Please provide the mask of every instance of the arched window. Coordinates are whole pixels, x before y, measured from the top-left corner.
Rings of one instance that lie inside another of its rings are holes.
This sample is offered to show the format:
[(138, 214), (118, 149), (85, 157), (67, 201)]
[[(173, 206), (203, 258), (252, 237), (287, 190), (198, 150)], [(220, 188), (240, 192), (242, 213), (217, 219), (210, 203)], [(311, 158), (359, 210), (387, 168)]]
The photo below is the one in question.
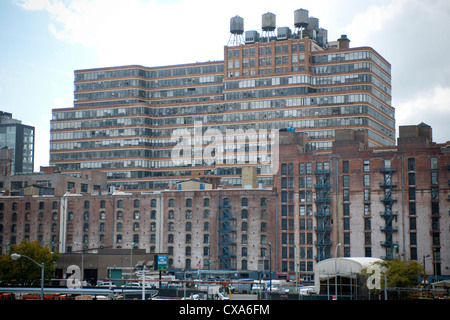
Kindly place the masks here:
[(135, 199), (134, 202), (134, 208), (139, 208), (140, 206), (140, 201), (137, 199)]
[(169, 199), (169, 203), (168, 206), (171, 207), (175, 207), (175, 200), (173, 199)]
[(246, 198), (242, 198), (242, 206), (244, 207), (248, 206), (248, 199)]
[(186, 201), (186, 207), (192, 207), (192, 199), (191, 198), (187, 198)]

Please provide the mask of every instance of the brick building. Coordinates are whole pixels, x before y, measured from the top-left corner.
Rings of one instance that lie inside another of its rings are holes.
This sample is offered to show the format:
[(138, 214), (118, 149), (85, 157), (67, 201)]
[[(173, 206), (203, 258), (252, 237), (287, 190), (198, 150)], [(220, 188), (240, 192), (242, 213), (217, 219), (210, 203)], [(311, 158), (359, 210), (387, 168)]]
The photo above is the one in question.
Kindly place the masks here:
[[(207, 181), (182, 181), (171, 189), (155, 192), (124, 192), (121, 188), (109, 192), (104, 189), (94, 189), (92, 181), (63, 175), (57, 172), (43, 175), (25, 175), (8, 177), (9, 181), (20, 177), (23, 186), (21, 190), (16, 190), (19, 195), (12, 195), (6, 191), (0, 199), (0, 246), (2, 254), (7, 252), (9, 245), (20, 244), (22, 240), (36, 241), (62, 253), (67, 253), (83, 251), (92, 253), (102, 249), (125, 249), (136, 248), (143, 249), (148, 253), (168, 253), (168, 268), (181, 269), (238, 269), (256, 271), (264, 269), (268, 272), (270, 264), (275, 266), (275, 260), (269, 264), (269, 243), (276, 243), (275, 232), (276, 214), (275, 205), (277, 197), (272, 189), (227, 189)], [(43, 194), (27, 194), (23, 192), (32, 184), (36, 176), (49, 181), (79, 182), (81, 187), (84, 183), (89, 184), (87, 188), (73, 188), (63, 194), (59, 193)], [(107, 179), (103, 174), (103, 188)]]
[[(21, 179), (23, 187), (13, 195), (6, 189), (0, 199), (0, 246), (3, 253), (7, 252), (8, 244), (19, 244), (23, 239), (36, 240), (62, 252), (78, 252), (82, 249), (92, 252), (102, 249), (123, 249), (138, 248), (150, 253), (167, 253), (170, 270), (191, 269), (266, 271), (277, 271), (278, 276), (292, 278), (297, 271), (305, 279), (312, 278), (315, 263), (333, 256), (413, 259), (424, 263), (428, 275), (449, 275), (450, 252), (449, 145), (433, 143), (430, 126), (421, 125), (400, 127), (398, 145), (391, 147), (368, 147), (366, 133), (362, 131), (337, 130), (332, 152), (311, 151), (306, 147), (308, 138), (304, 133), (285, 131), (279, 133), (279, 151), (280, 167), (274, 178), (274, 188), (257, 188), (256, 170), (243, 169), (242, 181), (246, 181), (246, 188), (233, 188), (220, 185), (217, 178), (181, 181), (167, 189), (153, 192), (130, 192), (119, 189), (106, 190), (105, 182), (67, 176), (56, 178), (62, 173), (54, 173), (11, 176), (8, 180)], [(37, 177), (51, 181), (61, 181), (66, 186), (76, 186), (49, 194), (25, 193), (25, 189), (35, 185)]]
[(335, 256), (356, 257), (373, 257), (385, 259), (401, 258), (420, 261), (425, 265), (427, 274), (449, 275), (450, 243), (450, 200), (449, 196), (450, 162), (449, 144), (433, 144), (430, 126), (422, 125), (400, 127), (397, 147), (368, 148), (367, 135), (362, 131), (337, 130), (332, 153), (314, 153), (305, 149), (307, 137), (300, 133), (280, 132), (280, 169), (274, 179), (274, 185), (279, 191), (280, 230), (278, 234), (280, 245), (277, 270), (284, 274), (293, 274), (297, 271), (305, 277), (310, 277), (316, 262)]

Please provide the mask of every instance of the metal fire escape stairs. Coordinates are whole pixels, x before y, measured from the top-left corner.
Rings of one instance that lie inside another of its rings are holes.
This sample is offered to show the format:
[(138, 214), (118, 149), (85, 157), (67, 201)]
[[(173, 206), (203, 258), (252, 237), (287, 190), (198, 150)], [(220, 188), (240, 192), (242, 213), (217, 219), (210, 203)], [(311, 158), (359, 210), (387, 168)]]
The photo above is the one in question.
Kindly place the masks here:
[(218, 229), (219, 237), (218, 235), (219, 253), (220, 265), (222, 269), (232, 270), (236, 269), (235, 263), (236, 259), (235, 253), (236, 247), (235, 239), (236, 235), (235, 224), (235, 219), (232, 215), (230, 203), (228, 198), (222, 199), (221, 195), (219, 198), (219, 224)]
[(385, 225), (381, 227), (381, 231), (385, 233), (385, 241), (381, 241), (381, 245), (386, 248), (386, 256), (382, 258), (386, 260), (394, 260), (394, 249), (398, 248), (398, 243), (393, 241), (393, 234), (398, 230), (393, 225), (393, 220), (398, 214), (392, 210), (394, 204), (397, 200), (392, 196), (392, 190), (397, 186), (392, 181), (392, 173), (395, 172), (395, 169), (390, 167), (383, 167), (385, 168), (380, 168), (380, 172), (384, 174), (384, 182), (380, 184), (381, 187), (384, 191), (384, 197), (380, 198), (381, 201), (384, 205), (384, 211), (380, 212), (381, 217), (385, 219)]
[(317, 210), (315, 214), (317, 223), (315, 229), (317, 240), (315, 243), (317, 250), (316, 260), (319, 261), (326, 259), (330, 257), (331, 237), (330, 238), (331, 230), (331, 223), (330, 202), (331, 204), (330, 190), (331, 186), (330, 181), (330, 170), (326, 169), (316, 170), (313, 172), (316, 176), (316, 182), (315, 186), (316, 192), (316, 196), (315, 201)]

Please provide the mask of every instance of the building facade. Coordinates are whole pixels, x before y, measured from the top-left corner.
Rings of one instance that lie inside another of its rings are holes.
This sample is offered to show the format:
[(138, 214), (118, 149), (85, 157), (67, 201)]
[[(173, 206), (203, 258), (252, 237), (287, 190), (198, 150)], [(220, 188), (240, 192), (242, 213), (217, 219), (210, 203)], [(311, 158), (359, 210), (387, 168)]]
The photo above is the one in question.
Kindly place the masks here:
[[(282, 128), (308, 133), (309, 139), (307, 149), (331, 151), (336, 128), (351, 128), (367, 132), (369, 146), (389, 146), (395, 144), (394, 109), (391, 104), (391, 65), (371, 47), (350, 48), (348, 37), (343, 36), (337, 41), (328, 43), (325, 30), (318, 27), (318, 19), (308, 17), (309, 25), (305, 30), (292, 32), (286, 28), (277, 28), (277, 36), (264, 27), (261, 36), (255, 31), (246, 32), (245, 40), (229, 42), (224, 48), (224, 60), (210, 62), (158, 67), (125, 66), (75, 71), (74, 108), (54, 109), (51, 123), (50, 164), (61, 168), (64, 173), (79, 176), (82, 169), (99, 169), (107, 172), (109, 184), (131, 190), (163, 189), (181, 179), (220, 175), (224, 184), (241, 186), (241, 167), (251, 165), (257, 168), (258, 184), (272, 186), (273, 169), (271, 155), (275, 132)], [(232, 37), (244, 31), (232, 27)]]
[[(17, 245), (24, 241), (38, 240), (40, 244), (47, 246), (62, 253), (93, 253), (103, 249), (141, 249), (148, 253), (168, 253), (168, 269), (244, 270), (257, 272), (261, 270), (269, 271), (269, 266), (275, 266), (276, 239), (275, 234), (277, 194), (271, 189), (226, 189), (207, 181), (189, 181), (181, 182), (171, 189), (155, 192), (126, 192), (121, 189), (110, 190), (94, 188), (94, 182), (86, 179), (62, 194), (56, 193), (49, 194), (20, 192), (16, 196), (6, 191), (0, 199), (0, 247), (2, 253), (7, 253), (9, 245)], [(50, 180), (64, 182), (62, 176), (70, 183), (80, 179), (58, 173), (42, 175)], [(27, 180), (29, 186), (36, 175), (21, 175), (20, 178)], [(273, 263), (269, 263), (270, 251), (269, 244), (274, 246)], [(104, 175), (104, 181), (102, 187), (107, 183)], [(88, 188), (81, 187), (87, 183)]]
[(35, 131), (34, 127), (27, 125), (23, 125), (21, 121), (13, 118), (11, 113), (0, 111), (0, 148), (6, 147), (12, 150), (12, 160), (10, 170), (13, 173), (32, 173), (34, 170), (34, 145)]
[[(5, 191), (0, 198), (0, 245), (3, 254), (8, 251), (8, 246), (26, 240), (36, 240), (64, 253), (93, 252), (103, 249), (125, 249), (138, 248), (150, 253), (168, 253), (169, 270), (236, 270), (240, 272), (276, 271), (278, 277), (292, 279), (299, 274), (304, 280), (313, 280), (315, 264), (330, 257), (366, 257), (415, 260), (424, 264), (427, 275), (449, 276), (450, 212), (449, 188), (450, 174), (449, 144), (437, 144), (432, 141), (431, 128), (423, 123), (417, 126), (401, 126), (397, 146), (369, 148), (367, 133), (363, 131), (337, 130), (332, 154), (308, 150), (308, 138), (304, 133), (287, 131), (279, 132), (280, 167), (274, 178), (274, 188), (256, 188), (256, 170), (241, 170), (250, 176), (242, 176), (243, 181), (249, 181), (246, 188), (227, 188), (219, 183), (220, 177), (181, 181), (164, 190), (133, 192), (119, 188), (106, 190), (106, 177), (98, 190), (99, 182), (55, 173), (40, 175), (53, 182), (51, 175), (65, 176), (63, 183), (72, 187), (69, 192), (46, 194), (35, 192), (19, 192), (15, 195)], [(20, 179), (30, 179), (21, 186), (39, 188), (32, 182), (36, 175), (19, 175)], [(88, 184), (87, 190), (81, 184)]]
[(300, 133), (285, 132), (280, 134), (280, 170), (274, 178), (274, 186), (279, 192), (280, 229), (278, 233), (280, 248), (277, 270), (285, 274), (299, 273), (310, 278), (316, 263), (331, 257), (372, 257), (390, 260), (397, 258), (422, 262), (428, 274), (449, 275), (450, 215), (449, 189), (450, 167), (450, 150), (448, 144), (436, 144), (432, 142), (431, 128), (423, 123), (417, 126), (400, 127), (397, 147), (368, 148), (366, 132), (349, 130), (337, 131), (332, 154), (314, 153), (307, 150), (307, 138)]

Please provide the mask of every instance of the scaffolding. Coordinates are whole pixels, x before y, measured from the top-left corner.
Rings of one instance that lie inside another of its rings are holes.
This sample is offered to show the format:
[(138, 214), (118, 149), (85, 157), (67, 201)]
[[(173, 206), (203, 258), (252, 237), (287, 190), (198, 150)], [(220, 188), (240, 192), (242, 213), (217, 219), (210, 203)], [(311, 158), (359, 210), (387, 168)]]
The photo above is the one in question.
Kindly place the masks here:
[(317, 250), (316, 260), (321, 261), (330, 257), (331, 237), (330, 238), (331, 230), (331, 220), (330, 205), (331, 201), (330, 194), (330, 169), (319, 169), (314, 171), (316, 178), (316, 182), (315, 186), (316, 192), (316, 196), (315, 201), (317, 210), (315, 214), (317, 223), (315, 229), (317, 240), (315, 243)]
[(386, 256), (382, 259), (389, 260), (394, 260), (394, 248), (398, 248), (398, 243), (393, 240), (393, 234), (398, 230), (393, 225), (393, 221), (397, 214), (397, 212), (392, 211), (394, 203), (397, 201), (392, 195), (392, 191), (396, 186), (396, 184), (392, 182), (392, 175), (396, 170), (390, 166), (381, 168), (380, 167), (380, 171), (384, 176), (384, 181), (380, 185), (384, 192), (384, 197), (380, 198), (381, 201), (384, 205), (384, 211), (380, 212), (381, 217), (384, 218), (385, 222), (384, 226), (381, 226), (381, 231), (385, 233), (385, 241), (381, 241), (381, 245), (386, 248)]
[(235, 219), (232, 215), (230, 203), (228, 198), (221, 199), (223, 198), (220, 195), (219, 202), (219, 222), (218, 231), (219, 235), (218, 238), (219, 252), (220, 268), (226, 270), (236, 270), (236, 257), (235, 253), (236, 249), (236, 244), (235, 240), (236, 236), (235, 223), (236, 225)]

